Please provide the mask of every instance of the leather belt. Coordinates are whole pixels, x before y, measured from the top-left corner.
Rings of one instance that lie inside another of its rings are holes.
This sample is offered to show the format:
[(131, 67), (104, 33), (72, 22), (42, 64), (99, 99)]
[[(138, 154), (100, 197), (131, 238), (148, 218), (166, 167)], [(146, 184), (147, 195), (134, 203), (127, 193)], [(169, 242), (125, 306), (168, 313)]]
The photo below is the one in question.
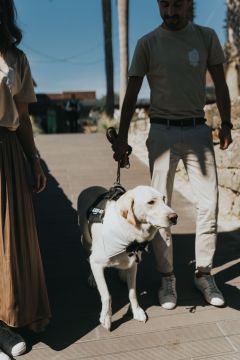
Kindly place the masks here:
[(207, 120), (201, 117), (202, 118), (185, 118), (173, 120), (174, 119), (157, 118), (150, 118), (150, 123), (156, 124), (160, 124), (168, 126), (177, 126), (186, 127), (184, 126), (194, 127), (198, 125), (204, 124), (206, 121)]

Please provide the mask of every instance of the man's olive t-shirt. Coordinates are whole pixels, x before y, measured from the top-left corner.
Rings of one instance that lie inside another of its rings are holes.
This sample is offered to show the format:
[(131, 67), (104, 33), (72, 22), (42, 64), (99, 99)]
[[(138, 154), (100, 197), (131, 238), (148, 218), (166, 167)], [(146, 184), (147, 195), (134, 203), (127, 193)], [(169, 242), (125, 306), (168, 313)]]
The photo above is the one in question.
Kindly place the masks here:
[(129, 72), (129, 76), (147, 76), (151, 92), (150, 97), (150, 117), (160, 118), (175, 119), (195, 117), (204, 117), (206, 71), (208, 66), (220, 64), (225, 61), (224, 54), (216, 33), (212, 29), (189, 23), (184, 29), (177, 31), (173, 31), (165, 30), (160, 26), (150, 33), (141, 38), (137, 43)]

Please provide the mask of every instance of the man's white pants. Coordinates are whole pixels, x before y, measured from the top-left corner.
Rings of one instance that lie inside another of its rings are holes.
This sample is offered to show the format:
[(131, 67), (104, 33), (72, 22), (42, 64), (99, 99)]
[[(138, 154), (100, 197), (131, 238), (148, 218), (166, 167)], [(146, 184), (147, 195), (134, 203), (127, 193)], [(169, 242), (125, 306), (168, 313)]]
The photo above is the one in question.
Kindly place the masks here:
[[(187, 127), (169, 126), (157, 124), (151, 124), (151, 126), (146, 144), (148, 149), (150, 169), (152, 180), (152, 186), (158, 190), (166, 196), (167, 204), (171, 205), (174, 178), (178, 162), (182, 159), (189, 178), (190, 183), (196, 199), (197, 213), (195, 248), (196, 268), (205, 271), (210, 271), (212, 267), (213, 258), (216, 246), (217, 228), (218, 198), (218, 190), (216, 165), (211, 133), (211, 129), (205, 124), (192, 127)], [(170, 229), (161, 229), (153, 241), (153, 246), (155, 254), (158, 271), (165, 273), (173, 272), (173, 262), (172, 239)]]

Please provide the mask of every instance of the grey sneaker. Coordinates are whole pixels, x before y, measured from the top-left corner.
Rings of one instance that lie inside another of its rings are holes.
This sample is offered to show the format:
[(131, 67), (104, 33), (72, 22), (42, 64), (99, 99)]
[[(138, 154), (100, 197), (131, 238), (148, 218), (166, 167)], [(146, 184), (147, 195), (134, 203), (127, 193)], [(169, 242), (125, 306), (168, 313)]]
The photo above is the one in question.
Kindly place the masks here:
[(26, 350), (26, 344), (22, 337), (18, 334), (14, 332), (6, 325), (2, 322), (0, 322), (0, 347), (3, 352), (9, 355), (14, 357), (23, 354)]
[(194, 281), (196, 286), (202, 293), (206, 301), (210, 304), (216, 306), (222, 306), (226, 303), (225, 302), (224, 298), (221, 292), (218, 288), (216, 284), (213, 276), (209, 274), (210, 275), (206, 274), (199, 277), (194, 276)]
[(160, 305), (165, 309), (170, 310), (174, 309), (176, 307), (177, 301), (176, 283), (176, 279), (174, 275), (173, 274), (168, 276), (163, 276), (161, 280), (161, 284), (158, 293), (158, 297)]

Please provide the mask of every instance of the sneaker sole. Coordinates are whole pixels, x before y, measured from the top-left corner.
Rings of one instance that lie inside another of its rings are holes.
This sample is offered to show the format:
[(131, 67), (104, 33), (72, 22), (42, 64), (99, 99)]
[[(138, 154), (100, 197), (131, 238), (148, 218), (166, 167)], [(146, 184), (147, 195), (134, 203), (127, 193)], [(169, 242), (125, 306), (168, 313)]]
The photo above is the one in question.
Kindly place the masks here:
[(22, 342), (18, 344), (13, 347), (11, 353), (13, 357), (22, 355), (22, 354), (26, 352), (26, 343), (24, 342)]
[(0, 360), (11, 360), (9, 356), (2, 351), (0, 349)]
[(167, 302), (167, 303), (160, 304), (161, 307), (167, 310), (173, 310), (176, 306), (177, 304), (171, 302)]

